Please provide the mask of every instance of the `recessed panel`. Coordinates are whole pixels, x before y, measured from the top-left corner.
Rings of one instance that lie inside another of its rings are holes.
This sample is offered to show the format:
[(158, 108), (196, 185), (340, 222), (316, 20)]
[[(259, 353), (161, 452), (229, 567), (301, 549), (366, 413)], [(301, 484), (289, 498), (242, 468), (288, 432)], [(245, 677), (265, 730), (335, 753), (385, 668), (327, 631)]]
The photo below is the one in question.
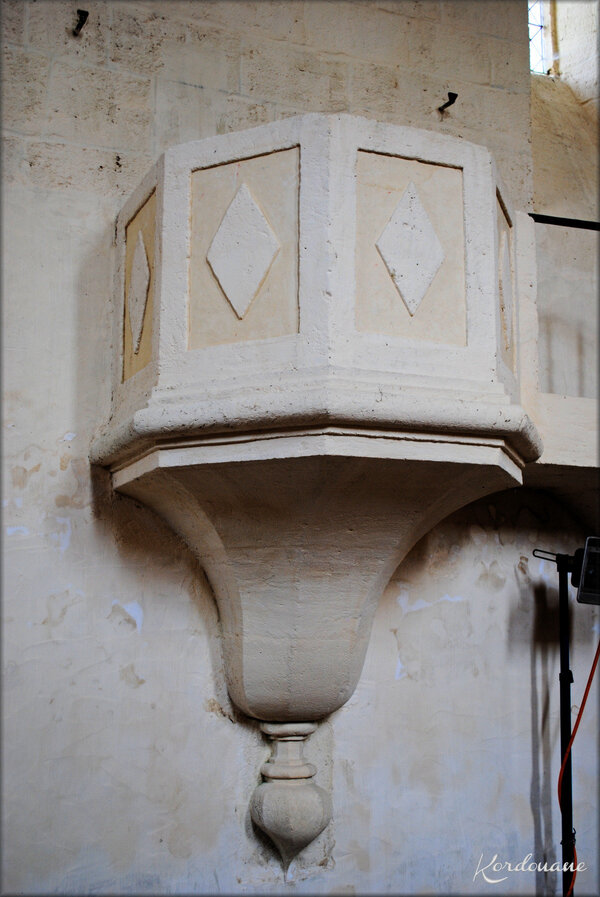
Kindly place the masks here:
[(514, 308), (512, 250), (512, 228), (502, 204), (498, 196), (497, 201), (498, 244), (498, 287), (500, 322), (500, 350), (501, 356), (508, 367), (512, 370), (514, 369)]
[(125, 288), (123, 339), (123, 381), (127, 379), (147, 365), (152, 355), (152, 330), (154, 279), (154, 256), (156, 209), (156, 195), (154, 191), (126, 227)]
[(462, 173), (460, 169), (370, 152), (359, 151), (357, 165), (356, 327), (359, 331), (455, 345), (466, 345), (466, 318)]
[(298, 295), (298, 215), (299, 151), (298, 147), (195, 171), (192, 175), (191, 244), (189, 294), (189, 349), (195, 349), (213, 345), (277, 337), (297, 333), (299, 324)]

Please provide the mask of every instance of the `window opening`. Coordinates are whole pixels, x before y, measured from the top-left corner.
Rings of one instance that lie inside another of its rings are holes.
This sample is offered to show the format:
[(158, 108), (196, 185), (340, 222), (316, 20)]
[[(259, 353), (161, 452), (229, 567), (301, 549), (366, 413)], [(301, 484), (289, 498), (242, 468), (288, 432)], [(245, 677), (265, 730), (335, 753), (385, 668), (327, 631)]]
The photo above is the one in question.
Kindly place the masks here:
[(545, 74), (547, 71), (545, 56), (544, 35), (544, 13), (542, 0), (529, 0), (528, 7), (528, 17), (530, 60), (530, 71), (536, 73)]

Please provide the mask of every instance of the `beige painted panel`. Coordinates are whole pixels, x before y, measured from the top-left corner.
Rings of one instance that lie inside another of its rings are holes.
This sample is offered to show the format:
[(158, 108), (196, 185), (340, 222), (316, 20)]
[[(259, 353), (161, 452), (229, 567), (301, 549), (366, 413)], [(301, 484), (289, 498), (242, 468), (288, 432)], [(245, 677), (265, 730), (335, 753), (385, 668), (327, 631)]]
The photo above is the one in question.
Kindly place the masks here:
[[(358, 331), (386, 334), (406, 338), (455, 345), (466, 345), (466, 318), (462, 173), (459, 169), (402, 158), (361, 151), (358, 155), (357, 168), (356, 326)], [(415, 312), (411, 315), (396, 287), (376, 244), (411, 182), (443, 249), (444, 258)]]
[(498, 279), (501, 332), (500, 347), (501, 357), (510, 369), (514, 371), (515, 365), (514, 338), (514, 299), (513, 244), (512, 227), (501, 201), (497, 195), (496, 205), (497, 211), (498, 243)]
[[(152, 333), (155, 268), (154, 252), (156, 216), (156, 195), (154, 191), (128, 225), (126, 229), (125, 290), (123, 340), (123, 381), (127, 379), (147, 365), (152, 356)], [(147, 298), (138, 351), (135, 352), (129, 309), (129, 302), (134, 255), (140, 232), (144, 242), (150, 276)]]
[[(192, 177), (191, 240), (189, 302), (189, 349), (197, 349), (205, 346), (269, 338), (297, 333), (299, 325), (298, 290), (298, 221), (299, 149), (298, 147), (194, 171)], [(279, 247), (249, 306), (240, 318), (227, 298), (207, 259), (214, 238), (233, 201), (244, 184), (276, 238)]]

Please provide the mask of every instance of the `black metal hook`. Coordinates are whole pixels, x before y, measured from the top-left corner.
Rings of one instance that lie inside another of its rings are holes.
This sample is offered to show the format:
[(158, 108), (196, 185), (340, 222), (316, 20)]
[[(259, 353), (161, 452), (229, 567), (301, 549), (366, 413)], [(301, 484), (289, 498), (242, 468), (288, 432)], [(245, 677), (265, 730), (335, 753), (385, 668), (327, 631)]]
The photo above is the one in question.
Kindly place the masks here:
[(448, 92), (448, 101), (439, 107), (438, 106), (438, 111), (443, 115), (444, 111), (450, 106), (453, 105), (458, 97), (458, 94), (453, 92)]
[(88, 11), (80, 9), (77, 9), (77, 14), (78, 18), (77, 23), (72, 32), (75, 37), (79, 35), (87, 20), (89, 15)]

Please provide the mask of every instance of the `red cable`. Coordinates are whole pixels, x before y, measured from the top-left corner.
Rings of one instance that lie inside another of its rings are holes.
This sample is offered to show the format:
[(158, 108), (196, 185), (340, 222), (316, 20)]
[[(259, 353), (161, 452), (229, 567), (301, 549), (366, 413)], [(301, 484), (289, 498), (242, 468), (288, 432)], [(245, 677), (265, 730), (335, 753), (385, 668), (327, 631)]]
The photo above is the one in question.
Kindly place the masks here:
[[(582, 700), (573, 730), (564, 755), (558, 779), (558, 797), (559, 807), (562, 812), (561, 799), (563, 774), (571, 749), (576, 734), (579, 726), (598, 662), (600, 655), (600, 642), (599, 642)], [(573, 844), (574, 862), (573, 874), (567, 897), (571, 897), (577, 873), (577, 854)]]

